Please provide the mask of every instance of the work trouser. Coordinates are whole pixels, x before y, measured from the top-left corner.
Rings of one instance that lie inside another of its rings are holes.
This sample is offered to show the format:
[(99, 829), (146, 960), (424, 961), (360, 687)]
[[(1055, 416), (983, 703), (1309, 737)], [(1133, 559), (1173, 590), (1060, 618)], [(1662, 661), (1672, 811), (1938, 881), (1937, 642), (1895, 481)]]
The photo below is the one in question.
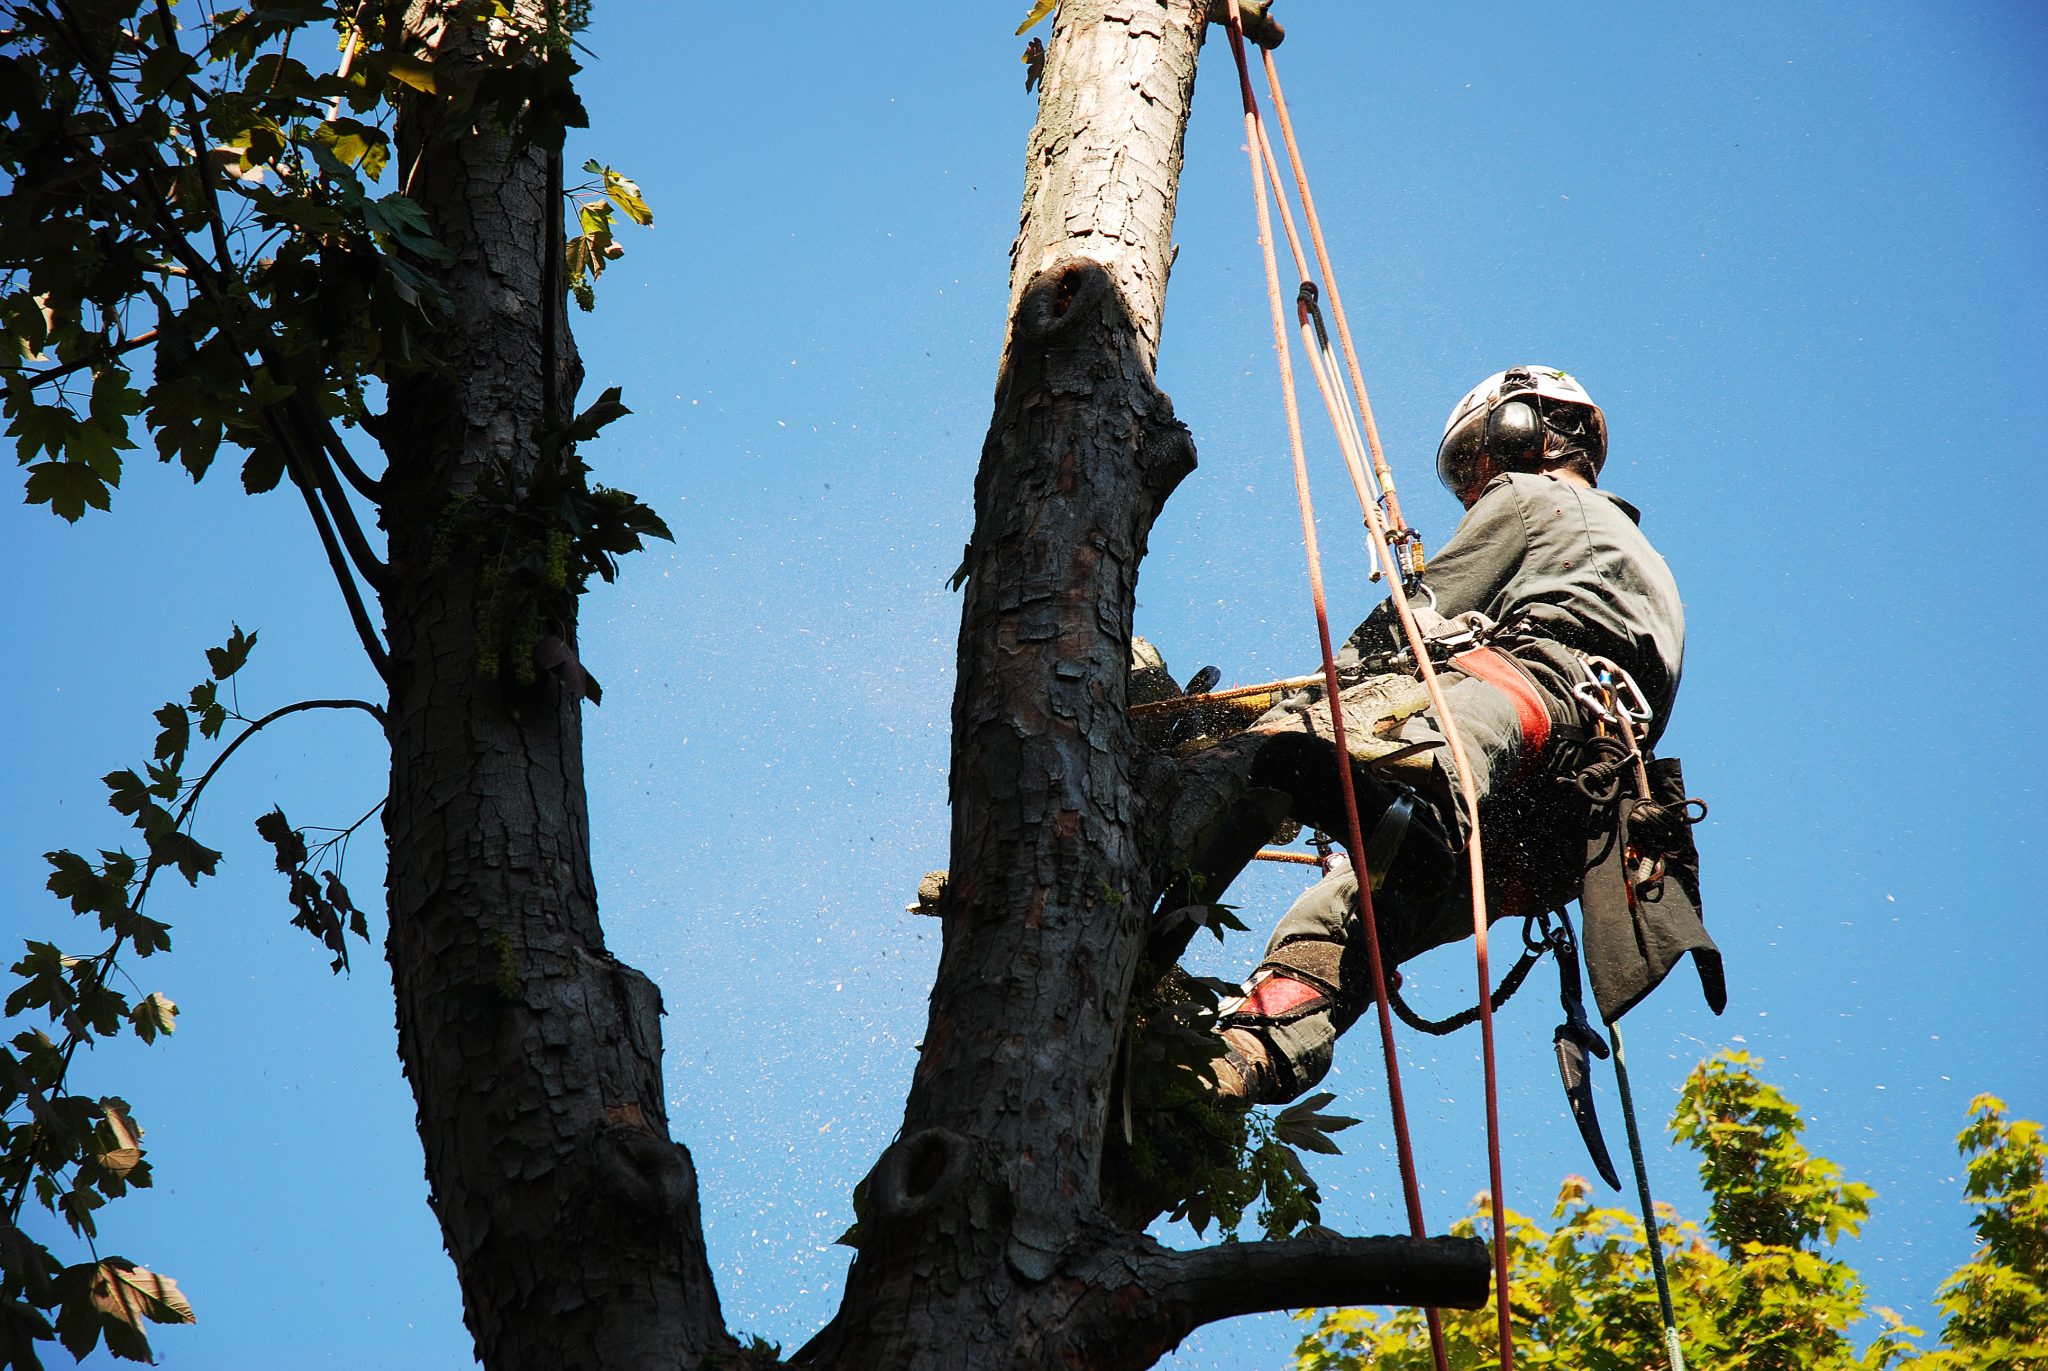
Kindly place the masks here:
[[(1329, 1070), (1334, 1042), (1373, 1002), (1356, 875), (1341, 861), (1336, 870), (1302, 894), (1279, 923), (1240, 1000), (1225, 1002), (1223, 1026), (1248, 1030), (1266, 1046), (1286, 1096), (1299, 1095)], [(1353, 758), (1369, 770), (1375, 759), (1397, 758), (1381, 769), (1446, 812), (1447, 825), (1456, 825), (1456, 773), (1441, 731), (1419, 683), (1406, 676), (1374, 677), (1343, 692), (1345, 730)], [(1525, 745), (1525, 728), (1534, 695), (1524, 691), (1521, 708), (1506, 690), (1475, 677), (1448, 670), (1441, 674), (1486, 822), (1493, 801), (1542, 763)], [(1461, 858), (1449, 865), (1446, 884), (1420, 894), (1382, 887), (1373, 905), (1386, 969), (1472, 932), (1469, 874)], [(1240, 749), (1255, 754), (1264, 738), (1304, 733), (1327, 740), (1330, 736), (1328, 705), (1319, 702), (1304, 709), (1271, 711), (1253, 725)], [(1301, 784), (1297, 807), (1321, 812), (1295, 816), (1333, 832), (1327, 782)], [(1366, 848), (1374, 849), (1371, 833), (1390, 790), (1367, 782), (1361, 789)], [(1514, 891), (1489, 890), (1494, 918), (1518, 912)], [(1502, 872), (1519, 870), (1514, 835), (1502, 834)], [(1401, 759), (1397, 754), (1420, 743), (1435, 745)], [(1488, 853), (1495, 852), (1497, 835), (1487, 823)]]

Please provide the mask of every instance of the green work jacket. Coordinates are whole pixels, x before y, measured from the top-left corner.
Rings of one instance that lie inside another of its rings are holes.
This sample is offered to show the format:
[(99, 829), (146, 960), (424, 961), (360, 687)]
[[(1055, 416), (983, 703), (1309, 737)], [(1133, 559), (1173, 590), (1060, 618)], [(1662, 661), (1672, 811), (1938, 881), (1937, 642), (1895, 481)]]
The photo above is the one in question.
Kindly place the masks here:
[[(1430, 561), (1423, 579), (1439, 613), (1450, 619), (1475, 610), (1510, 628), (1495, 645), (1512, 654), (1543, 687), (1560, 719), (1576, 717), (1572, 689), (1583, 677), (1570, 650), (1607, 657), (1631, 674), (1654, 714), (1646, 730), (1650, 743), (1661, 734), (1680, 680), (1684, 639), (1683, 611), (1675, 579), (1640, 529), (1637, 509), (1608, 491), (1580, 487), (1548, 475), (1508, 473), (1490, 482), (1444, 546)], [(1389, 604), (1381, 604), (1346, 643), (1351, 653), (1370, 654), (1391, 650), (1399, 634)]]

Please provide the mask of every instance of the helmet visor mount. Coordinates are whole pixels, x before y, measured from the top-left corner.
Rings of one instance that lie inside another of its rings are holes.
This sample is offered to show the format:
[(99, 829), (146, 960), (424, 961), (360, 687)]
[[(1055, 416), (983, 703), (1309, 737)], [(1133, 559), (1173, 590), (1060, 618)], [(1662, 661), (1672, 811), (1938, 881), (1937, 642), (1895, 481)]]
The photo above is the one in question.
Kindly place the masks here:
[(1486, 455), (1486, 410), (1481, 409), (1472, 413), (1445, 434), (1437, 456), (1437, 471), (1442, 484), (1461, 500), (1478, 473), (1481, 460)]

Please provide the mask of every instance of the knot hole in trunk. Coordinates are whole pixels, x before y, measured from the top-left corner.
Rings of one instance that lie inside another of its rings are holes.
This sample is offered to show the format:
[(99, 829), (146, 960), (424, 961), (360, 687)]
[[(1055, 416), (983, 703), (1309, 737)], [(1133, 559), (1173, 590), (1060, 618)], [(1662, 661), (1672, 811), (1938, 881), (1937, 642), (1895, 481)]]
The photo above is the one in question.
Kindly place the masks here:
[[(1107, 268), (1090, 258), (1070, 259), (1040, 274), (1027, 287), (1017, 309), (1017, 330), (1025, 336), (1043, 340), (1092, 315), (1092, 307), (1116, 290)], [(1128, 311), (1118, 311), (1124, 316), (1122, 321), (1128, 329)]]
[(895, 1143), (881, 1158), (874, 1177), (872, 1197), (882, 1214), (891, 1217), (910, 1217), (932, 1206), (955, 1188), (968, 1168), (970, 1149), (967, 1139), (950, 1130), (935, 1128), (920, 1131)]

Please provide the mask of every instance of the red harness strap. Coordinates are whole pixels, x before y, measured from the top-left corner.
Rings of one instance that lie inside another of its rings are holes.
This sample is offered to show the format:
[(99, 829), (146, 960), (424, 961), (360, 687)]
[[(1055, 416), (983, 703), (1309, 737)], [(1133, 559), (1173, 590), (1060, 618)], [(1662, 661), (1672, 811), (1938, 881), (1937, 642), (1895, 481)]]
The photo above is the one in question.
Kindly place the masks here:
[(1454, 656), (1449, 664), (1463, 673), (1492, 685), (1508, 695), (1516, 711), (1522, 742), (1516, 776), (1526, 776), (1534, 767), (1548, 741), (1552, 727), (1549, 713), (1536, 686), (1513, 661), (1489, 646), (1470, 649)]

